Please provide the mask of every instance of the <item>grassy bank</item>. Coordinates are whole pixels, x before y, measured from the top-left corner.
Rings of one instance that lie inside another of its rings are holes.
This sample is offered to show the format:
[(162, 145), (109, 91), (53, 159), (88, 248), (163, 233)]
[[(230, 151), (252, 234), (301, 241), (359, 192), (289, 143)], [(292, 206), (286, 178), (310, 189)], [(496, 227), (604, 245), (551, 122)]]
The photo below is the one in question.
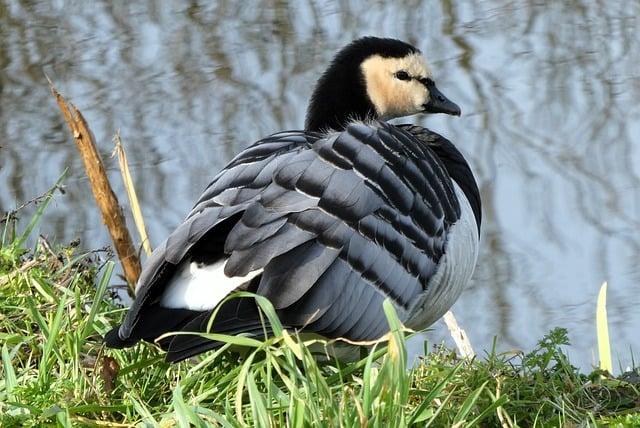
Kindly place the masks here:
[(113, 304), (108, 286), (113, 281), (113, 262), (103, 262), (97, 254), (84, 252), (78, 248), (50, 246), (43, 240), (26, 249), (27, 238), (41, 213), (21, 233), (16, 232), (12, 221), (3, 222), (0, 252), (0, 338), (2, 363), (0, 369), (0, 426), (12, 426), (252, 426), (472, 426), (580, 426), (602, 424), (617, 426), (640, 426), (640, 385), (594, 373), (582, 375), (571, 365), (561, 348), (567, 345), (566, 332), (558, 328), (541, 340), (537, 348), (525, 355), (501, 355), (494, 352), (472, 361), (461, 361), (448, 349), (432, 348), (421, 364), (409, 371), (404, 363), (404, 338), (391, 308), (386, 311), (394, 333), (387, 347), (380, 345), (360, 361), (345, 363), (334, 360), (316, 362), (307, 345), (280, 328), (268, 304), (263, 307), (278, 336), (265, 342), (244, 338), (221, 338), (230, 343), (245, 346), (243, 357), (225, 348), (199, 359), (169, 366), (153, 345), (144, 344), (127, 351), (106, 350), (101, 343), (101, 336), (122, 317), (123, 309)]

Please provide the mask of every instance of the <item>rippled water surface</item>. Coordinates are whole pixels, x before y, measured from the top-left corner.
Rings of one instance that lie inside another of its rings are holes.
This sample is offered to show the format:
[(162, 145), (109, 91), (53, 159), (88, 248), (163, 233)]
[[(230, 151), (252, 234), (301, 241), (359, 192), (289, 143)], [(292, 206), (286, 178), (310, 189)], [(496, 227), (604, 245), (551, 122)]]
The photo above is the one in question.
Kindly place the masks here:
[[(640, 41), (638, 37), (640, 6), (638, 1), (416, 1), (372, 2), (359, 0), (328, 2), (156, 2), (0, 1), (0, 210), (10, 209), (47, 189), (67, 166), (70, 170), (66, 195), (58, 197), (48, 212), (42, 232), (57, 240), (81, 239), (85, 248), (97, 248), (109, 242), (91, 196), (75, 148), (47, 87), (45, 72), (84, 113), (95, 134), (119, 193), (123, 194), (116, 162), (109, 158), (114, 132), (121, 130), (153, 243), (159, 243), (180, 221), (213, 175), (238, 151), (260, 137), (282, 129), (302, 127), (306, 103), (314, 82), (338, 47), (361, 35), (391, 36), (412, 42), (428, 55), (441, 90), (463, 107), (463, 117), (416, 117), (411, 119), (451, 138), (466, 155), (478, 177), (483, 199), (484, 219), (480, 259), (472, 283), (453, 309), (477, 349), (488, 349), (495, 334), (502, 349), (528, 349), (554, 325), (569, 328), (573, 361), (586, 368), (594, 361), (595, 343), (594, 306), (601, 281), (610, 281), (609, 310), (611, 339), (622, 365), (630, 364), (630, 347), (640, 354)], [(432, 339), (444, 336), (440, 325)]]

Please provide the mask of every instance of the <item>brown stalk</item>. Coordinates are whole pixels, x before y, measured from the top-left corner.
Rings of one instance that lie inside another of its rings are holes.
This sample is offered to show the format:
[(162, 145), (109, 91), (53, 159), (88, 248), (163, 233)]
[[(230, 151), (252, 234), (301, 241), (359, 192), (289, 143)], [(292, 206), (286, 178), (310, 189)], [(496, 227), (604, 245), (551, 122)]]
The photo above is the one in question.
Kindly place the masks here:
[(70, 129), (74, 140), (82, 158), (87, 176), (89, 180), (94, 197), (99, 208), (104, 222), (109, 232), (119, 259), (122, 265), (125, 277), (129, 285), (129, 290), (133, 295), (133, 288), (141, 272), (141, 265), (126, 224), (125, 218), (122, 210), (108, 180), (102, 160), (96, 147), (95, 140), (86, 121), (80, 111), (72, 104), (67, 102), (49, 81), (51, 91), (54, 96), (66, 122)]
[(115, 144), (114, 152), (112, 153), (112, 157), (117, 154), (121, 173), (129, 201), (129, 203), (135, 224), (141, 239), (143, 248), (148, 256), (150, 256), (152, 251), (141, 209), (129, 167), (125, 149), (122, 143), (119, 132), (117, 132), (113, 140)]

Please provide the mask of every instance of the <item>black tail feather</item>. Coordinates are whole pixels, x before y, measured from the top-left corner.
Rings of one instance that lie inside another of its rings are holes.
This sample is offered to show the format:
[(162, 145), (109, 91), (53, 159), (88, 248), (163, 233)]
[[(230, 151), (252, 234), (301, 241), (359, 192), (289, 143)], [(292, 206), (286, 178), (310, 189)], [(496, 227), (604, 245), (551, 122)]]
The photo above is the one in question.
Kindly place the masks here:
[[(255, 299), (243, 297), (229, 300), (220, 307), (213, 321), (211, 332), (232, 335), (246, 333), (251, 336), (264, 338), (264, 333), (271, 334), (270, 328), (263, 326)], [(167, 349), (166, 361), (176, 362), (198, 354), (205, 351), (218, 348), (225, 344), (196, 335), (177, 335), (172, 337)], [(197, 332), (207, 332), (207, 326), (214, 311), (208, 311), (202, 313), (183, 326), (182, 331)]]
[[(223, 346), (225, 343), (208, 339), (197, 335), (179, 335), (174, 336), (168, 347), (165, 360), (172, 363), (181, 361), (209, 350), (217, 349)], [(252, 328), (249, 326), (245, 326), (241, 333), (244, 335), (261, 340), (272, 333), (271, 329), (260, 324)], [(237, 334), (232, 332), (222, 332), (216, 331), (216, 333), (227, 334)]]
[[(158, 341), (157, 338), (169, 332), (185, 332), (202, 333), (206, 332), (213, 311), (195, 311), (183, 309), (171, 309), (154, 305), (146, 310), (143, 318), (144, 322), (139, 322), (130, 337), (122, 338), (119, 332), (119, 327), (114, 328), (106, 334), (104, 339), (107, 347), (120, 349), (133, 346), (140, 340), (157, 343), (167, 353), (166, 362), (178, 362), (206, 351), (221, 347), (225, 344), (196, 335), (170, 335)], [(253, 337), (262, 339), (272, 333), (271, 328), (263, 324), (259, 309), (254, 299), (249, 297), (243, 297), (227, 300), (219, 309), (212, 324), (211, 333), (234, 335), (243, 333)]]
[(122, 349), (133, 346), (138, 341), (136, 340), (132, 341), (124, 340), (120, 338), (119, 333), (120, 325), (113, 328), (106, 334), (104, 338), (104, 342), (108, 348)]
[(196, 317), (203, 312), (183, 309), (174, 309), (155, 306), (145, 314), (145, 321), (137, 326), (130, 336), (123, 338), (119, 333), (120, 326), (115, 327), (106, 334), (104, 340), (107, 347), (112, 348), (120, 349), (134, 346), (138, 341), (143, 340), (152, 342), (158, 337), (170, 331), (178, 331)]

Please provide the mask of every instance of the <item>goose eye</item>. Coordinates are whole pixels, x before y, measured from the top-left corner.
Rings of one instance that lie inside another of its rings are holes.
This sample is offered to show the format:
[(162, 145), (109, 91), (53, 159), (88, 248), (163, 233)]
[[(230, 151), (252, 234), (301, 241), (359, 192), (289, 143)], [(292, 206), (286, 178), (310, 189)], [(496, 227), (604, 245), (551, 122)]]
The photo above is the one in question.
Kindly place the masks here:
[(411, 79), (411, 78), (407, 72), (402, 70), (395, 73), (395, 76), (397, 79), (407, 81)]

